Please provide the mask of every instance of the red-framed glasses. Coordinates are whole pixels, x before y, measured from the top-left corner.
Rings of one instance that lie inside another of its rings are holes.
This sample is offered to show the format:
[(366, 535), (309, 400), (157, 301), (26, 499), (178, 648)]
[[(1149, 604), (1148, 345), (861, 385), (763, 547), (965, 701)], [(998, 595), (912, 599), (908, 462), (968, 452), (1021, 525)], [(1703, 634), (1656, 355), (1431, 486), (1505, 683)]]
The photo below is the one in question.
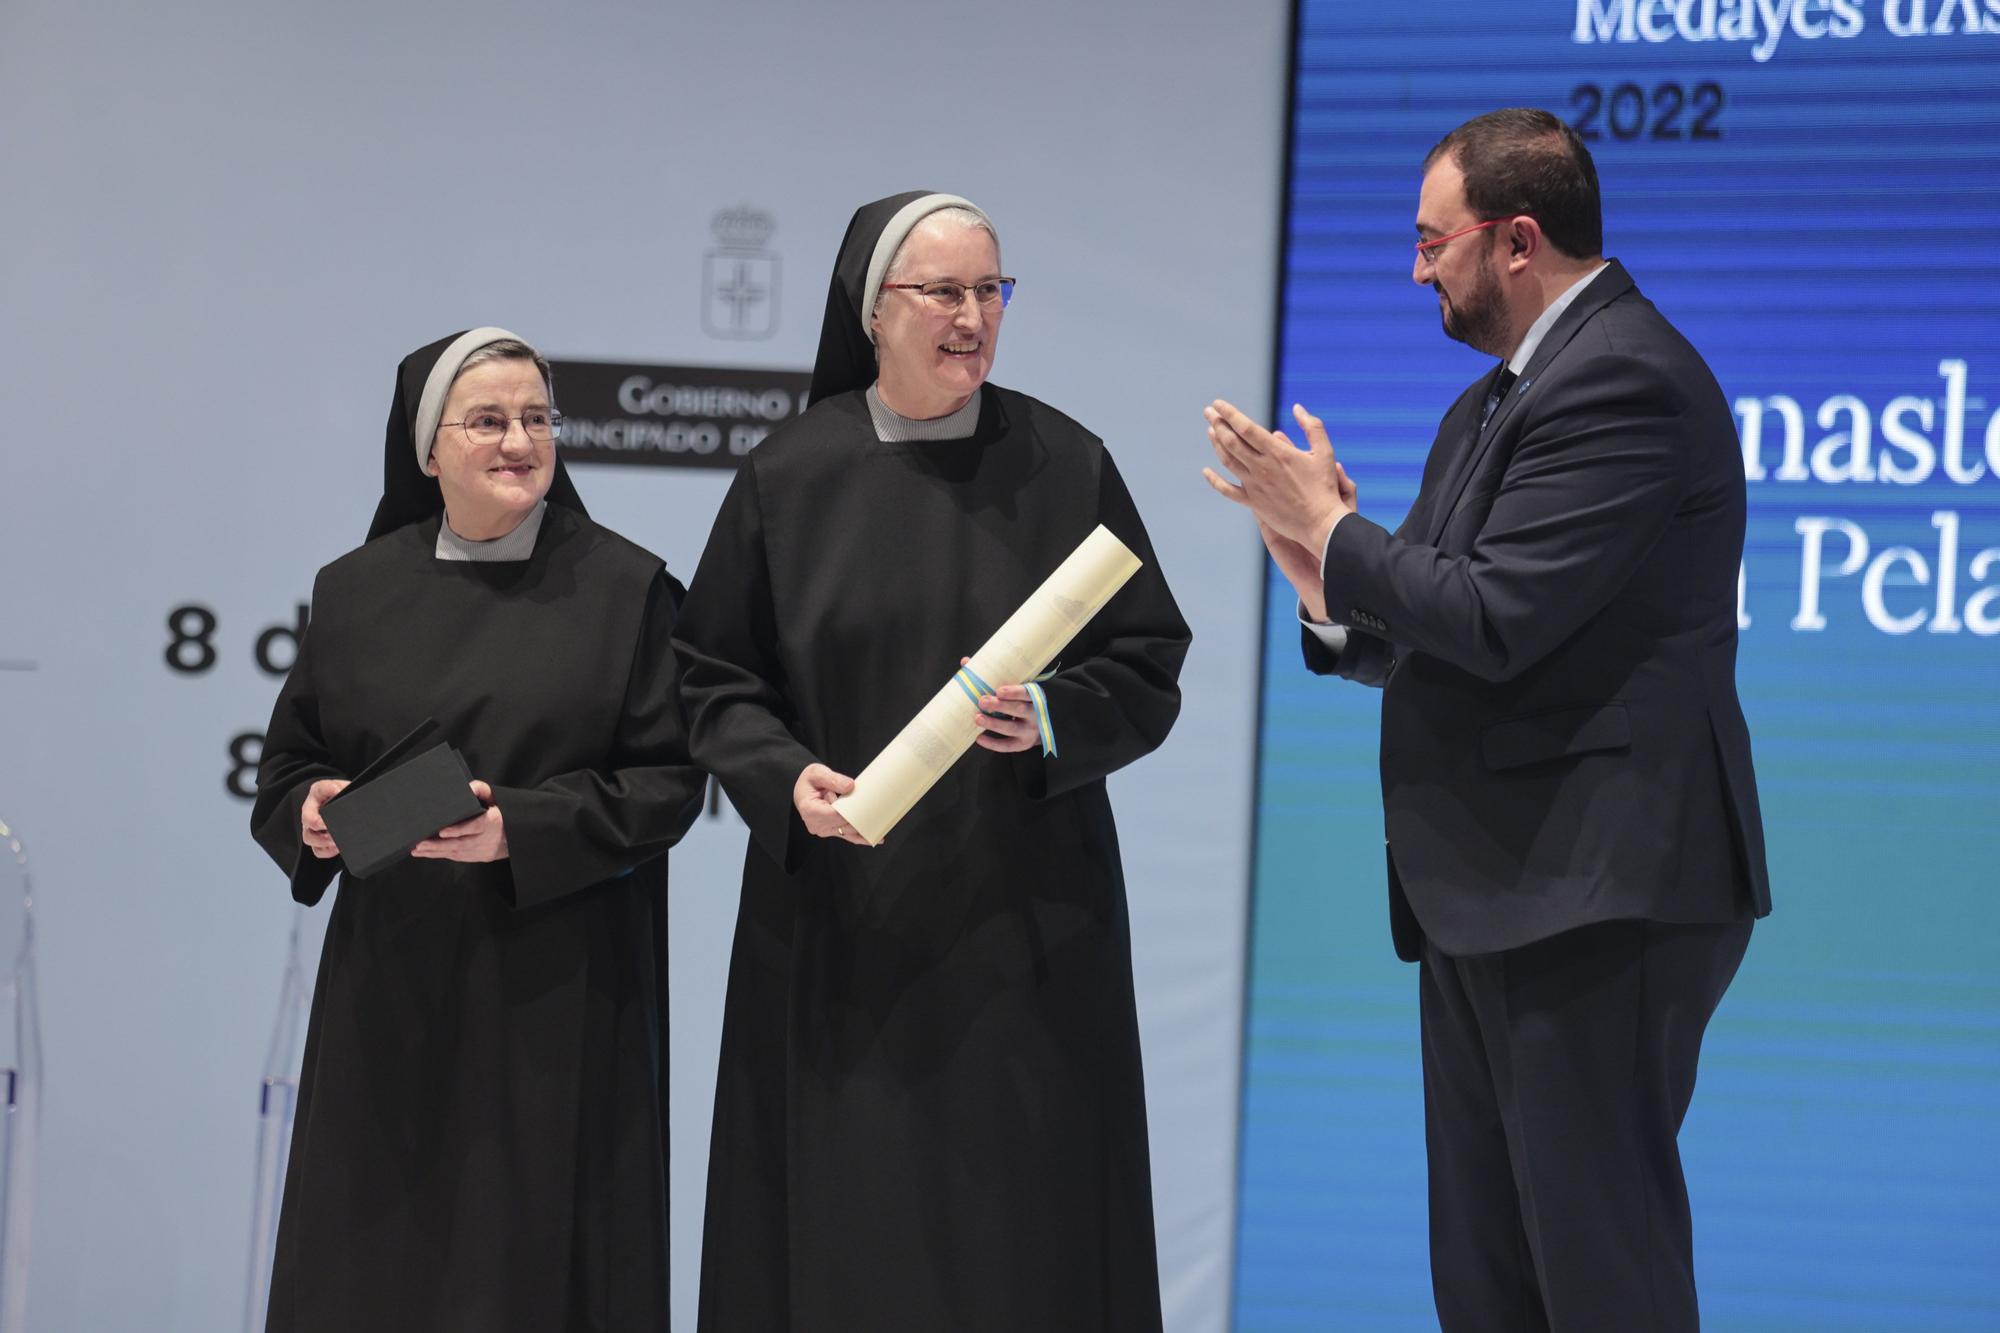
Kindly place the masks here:
[(1434, 263), (1437, 250), (1451, 240), (1511, 221), (1514, 217), (1523, 215), (1516, 214), (1503, 217), (1490, 219), (1440, 237), (1420, 240), (1414, 244), (1418, 255), (1427, 262)]

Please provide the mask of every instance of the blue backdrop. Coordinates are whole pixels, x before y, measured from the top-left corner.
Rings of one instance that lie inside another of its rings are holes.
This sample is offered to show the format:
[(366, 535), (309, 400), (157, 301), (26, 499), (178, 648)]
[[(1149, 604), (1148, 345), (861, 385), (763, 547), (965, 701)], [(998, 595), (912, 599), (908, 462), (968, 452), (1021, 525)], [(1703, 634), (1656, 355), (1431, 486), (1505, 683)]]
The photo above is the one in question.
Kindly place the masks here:
[[(1298, 9), (1278, 397), (1324, 414), (1371, 516), (1392, 525), (1409, 505), (1438, 416), (1491, 361), (1442, 337), (1432, 296), (1409, 282), (1422, 154), (1462, 119), (1502, 105), (1537, 105), (1562, 113), (1589, 138), (1605, 192), (1607, 249), (1707, 357), (1736, 408), (1750, 492), (1739, 677), (1755, 743), (1776, 902), (1712, 1028), (1683, 1146), (1695, 1204), (1698, 1276), (1710, 1329), (1993, 1330), (2000, 1316), (2000, 991), (1992, 961), (2000, 903), (1994, 832), (2000, 785), (2000, 82), (2000, 0), (1621, 0), (1500, 6), (1439, 0), (1416, 11), (1308, 0)], [(1267, 598), (1235, 1310), (1239, 1330), (1431, 1328), (1414, 969), (1394, 962), (1385, 925), (1375, 692), (1308, 676), (1300, 663), (1291, 594), (1272, 571)]]

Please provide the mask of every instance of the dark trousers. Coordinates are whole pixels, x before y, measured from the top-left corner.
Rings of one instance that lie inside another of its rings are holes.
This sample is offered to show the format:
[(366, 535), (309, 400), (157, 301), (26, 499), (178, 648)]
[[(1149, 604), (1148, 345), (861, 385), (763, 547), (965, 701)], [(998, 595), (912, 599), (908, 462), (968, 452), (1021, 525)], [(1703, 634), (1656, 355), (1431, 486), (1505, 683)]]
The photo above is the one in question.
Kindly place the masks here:
[(1424, 943), (1420, 975), (1433, 1288), (1444, 1333), (1677, 1333), (1698, 1328), (1690, 1211), (1676, 1140), (1693, 1093), (1701, 1035), (1746, 951), (1751, 922), (1684, 926), (1634, 920), (1595, 924), (1497, 954), (1453, 958)]

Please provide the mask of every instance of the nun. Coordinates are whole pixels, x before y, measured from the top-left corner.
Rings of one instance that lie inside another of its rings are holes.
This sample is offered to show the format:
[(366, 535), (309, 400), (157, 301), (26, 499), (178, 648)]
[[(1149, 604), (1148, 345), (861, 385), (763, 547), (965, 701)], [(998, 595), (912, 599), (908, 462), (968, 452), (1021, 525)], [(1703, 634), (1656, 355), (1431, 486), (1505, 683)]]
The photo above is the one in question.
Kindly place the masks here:
[[(309, 628), (273, 710), (259, 771), (252, 832), (309, 906), (340, 876), (315, 986), (266, 1322), (271, 1333), (664, 1329), (668, 1316), (667, 852), (697, 815), (703, 779), (688, 759), (671, 636), (682, 590), (657, 557), (591, 521), (554, 450), (560, 426), (546, 360), (511, 332), (483, 327), (426, 346), (401, 362), (388, 422), (383, 495), (365, 544), (318, 571)], [(427, 718), (464, 754), (483, 813), (417, 843), (410, 857), (363, 879), (348, 873), (319, 809), (355, 774)]]
[[(716, 775), (751, 829), (727, 988), (707, 1188), (699, 1328), (717, 1333), (882, 1330), (1145, 1330), (1161, 1326), (1145, 1111), (1124, 879), (1105, 777), (1158, 747), (1179, 713), (1178, 673), (1190, 639), (1129, 493), (1101, 440), (1049, 405), (987, 383), (1011, 292), (991, 219), (962, 197), (917, 191), (861, 207), (840, 246), (806, 412), (746, 457), (723, 503), (676, 632), (693, 755)], [(862, 768), (1096, 525), (1105, 524), (1145, 562), (1040, 682), (989, 682), (978, 742), (877, 848), (866, 845), (833, 806)]]

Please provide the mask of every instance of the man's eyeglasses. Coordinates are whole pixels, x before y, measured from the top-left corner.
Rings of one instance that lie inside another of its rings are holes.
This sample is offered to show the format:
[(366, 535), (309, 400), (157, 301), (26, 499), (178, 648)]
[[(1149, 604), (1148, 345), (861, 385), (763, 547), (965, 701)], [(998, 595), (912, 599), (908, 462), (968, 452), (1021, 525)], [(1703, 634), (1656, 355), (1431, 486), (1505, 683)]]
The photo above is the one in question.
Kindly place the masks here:
[(549, 443), (560, 436), (563, 419), (561, 413), (553, 410), (532, 410), (515, 419), (496, 411), (477, 411), (460, 422), (441, 422), (439, 426), (458, 426), (464, 430), (469, 440), (477, 445), (495, 445), (503, 441), (512, 422), (519, 420), (527, 437), (535, 443)]
[(1519, 214), (1487, 220), (1440, 237), (1419, 240), (1415, 244), (1416, 253), (1425, 263), (1435, 264), (1438, 250), (1451, 240), (1512, 221)]
[(913, 290), (942, 311), (957, 311), (969, 293), (982, 307), (997, 305), (1004, 310), (1010, 301), (1017, 280), (1007, 277), (998, 277), (969, 285), (951, 280), (941, 280), (923, 283), (883, 283), (883, 290)]

